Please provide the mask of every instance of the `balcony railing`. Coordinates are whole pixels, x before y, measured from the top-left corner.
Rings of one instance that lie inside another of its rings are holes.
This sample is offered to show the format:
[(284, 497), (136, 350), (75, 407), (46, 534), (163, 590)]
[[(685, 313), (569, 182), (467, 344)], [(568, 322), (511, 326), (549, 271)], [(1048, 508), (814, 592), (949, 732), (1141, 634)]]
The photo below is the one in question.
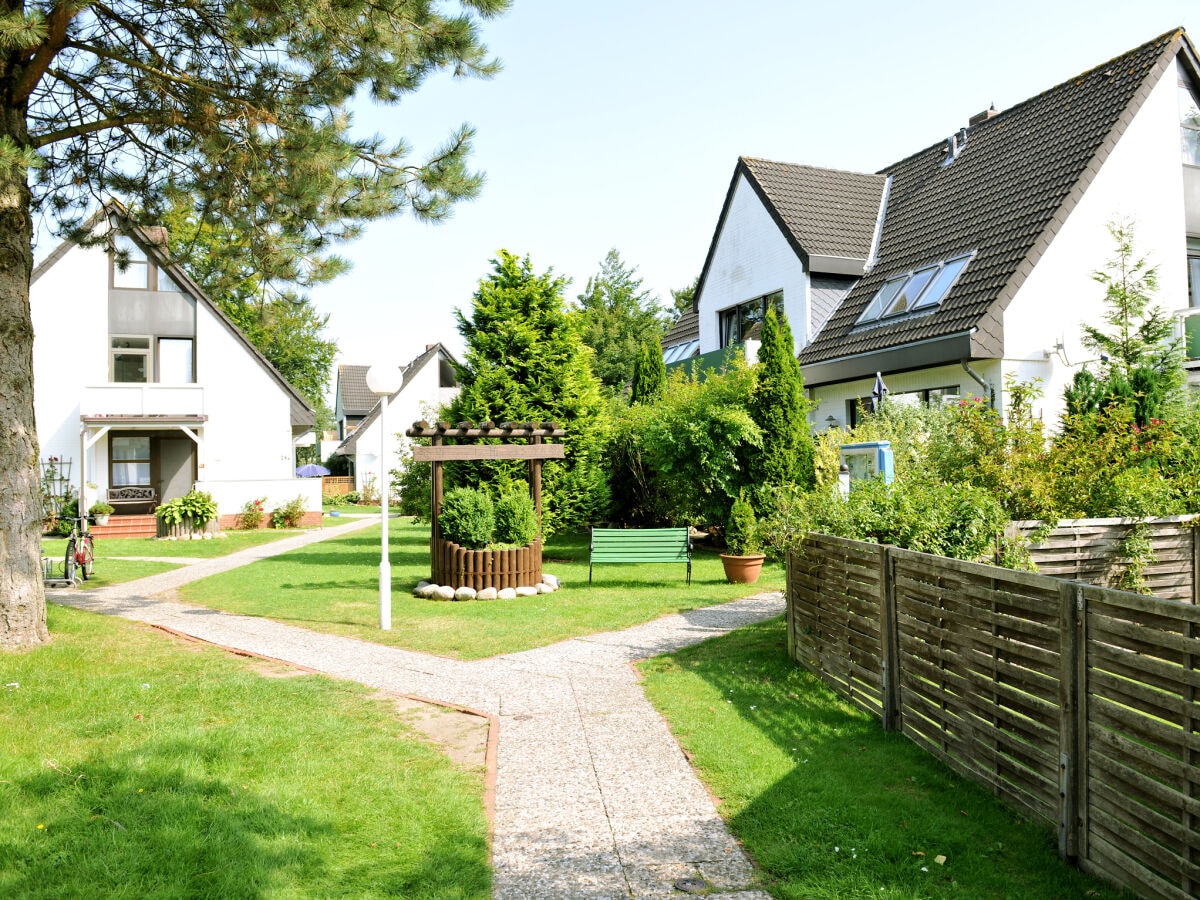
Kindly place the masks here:
[(121, 384), (107, 384), (84, 387), (80, 405), (81, 416), (196, 416), (205, 415), (204, 388), (198, 385)]

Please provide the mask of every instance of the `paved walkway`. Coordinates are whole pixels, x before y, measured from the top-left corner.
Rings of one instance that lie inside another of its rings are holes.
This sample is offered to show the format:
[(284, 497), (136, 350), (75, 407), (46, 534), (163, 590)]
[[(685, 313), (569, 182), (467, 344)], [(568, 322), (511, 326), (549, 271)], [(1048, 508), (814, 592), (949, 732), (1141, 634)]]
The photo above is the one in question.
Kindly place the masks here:
[(208, 642), (280, 660), (403, 695), (465, 707), (494, 717), (498, 732), (493, 841), (494, 897), (563, 899), (684, 897), (674, 885), (682, 879), (702, 878), (725, 898), (768, 900), (767, 893), (751, 889), (752, 870), (661, 717), (646, 700), (630, 662), (689, 645), (783, 612), (781, 596), (768, 594), (671, 616), (623, 631), (588, 636), (529, 651), (466, 663), (315, 632), (264, 619), (238, 616), (155, 597), (190, 581), (374, 523), (370, 520), (347, 523), (121, 585), (86, 591), (47, 591), (54, 602), (170, 628)]

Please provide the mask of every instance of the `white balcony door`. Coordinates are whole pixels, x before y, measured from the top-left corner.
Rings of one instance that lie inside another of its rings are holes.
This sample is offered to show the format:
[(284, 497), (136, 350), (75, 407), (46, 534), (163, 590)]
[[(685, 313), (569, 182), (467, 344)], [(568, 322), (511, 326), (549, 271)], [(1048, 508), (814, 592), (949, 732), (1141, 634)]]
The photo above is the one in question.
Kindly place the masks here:
[(194, 384), (193, 349), (193, 339), (161, 338), (158, 342), (158, 382), (162, 384)]

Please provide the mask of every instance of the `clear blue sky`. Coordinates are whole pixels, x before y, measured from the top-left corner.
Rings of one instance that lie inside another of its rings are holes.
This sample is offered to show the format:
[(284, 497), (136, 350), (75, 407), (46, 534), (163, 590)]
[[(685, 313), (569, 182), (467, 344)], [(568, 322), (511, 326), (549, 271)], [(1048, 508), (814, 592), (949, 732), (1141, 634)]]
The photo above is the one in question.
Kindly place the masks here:
[(699, 274), (738, 155), (871, 172), (943, 139), (992, 103), (1002, 110), (1174, 27), (1194, 25), (1193, 40), (1200, 40), (1200, 17), (1194, 4), (1173, 0), (1070, 2), (1015, 0), (993, 4), (929, 2), (716, 2), (712, 0), (516, 0), (510, 14), (484, 25), (484, 39), (505, 66), (490, 82), (436, 77), (396, 109), (359, 111), (357, 126), (410, 139), (422, 155), (465, 120), (478, 129), (473, 163), (488, 174), (482, 196), (436, 227), (405, 217), (373, 223), (364, 237), (341, 251), (355, 264), (352, 273), (312, 292), (348, 362), (407, 361), (435, 340), (460, 349), (451, 309), (469, 309), (471, 294), (498, 248), (506, 248), (573, 279), (567, 296), (578, 295), (610, 247), (638, 269), (646, 288), (664, 300)]

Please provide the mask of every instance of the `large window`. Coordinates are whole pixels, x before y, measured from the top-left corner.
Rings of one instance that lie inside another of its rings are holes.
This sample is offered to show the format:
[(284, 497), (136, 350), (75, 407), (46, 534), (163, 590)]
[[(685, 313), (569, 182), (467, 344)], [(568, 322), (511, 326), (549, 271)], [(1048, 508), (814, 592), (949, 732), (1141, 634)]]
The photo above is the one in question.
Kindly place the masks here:
[(934, 308), (941, 303), (970, 261), (972, 254), (965, 254), (907, 272), (887, 279), (877, 292), (859, 320), (859, 324)]
[(724, 348), (744, 341), (754, 326), (763, 321), (767, 309), (772, 305), (778, 313), (783, 313), (783, 291), (776, 291), (719, 312), (719, 330), (721, 347)]
[(1180, 74), (1178, 91), (1182, 158), (1185, 164), (1200, 166), (1200, 107), (1188, 83), (1180, 70)]
[(1188, 238), (1188, 269), (1189, 291), (1189, 306), (1193, 308), (1200, 308), (1200, 239)]
[(136, 486), (149, 486), (151, 482), (150, 436), (112, 436), (110, 446), (111, 470), (111, 485), (115, 487)]

